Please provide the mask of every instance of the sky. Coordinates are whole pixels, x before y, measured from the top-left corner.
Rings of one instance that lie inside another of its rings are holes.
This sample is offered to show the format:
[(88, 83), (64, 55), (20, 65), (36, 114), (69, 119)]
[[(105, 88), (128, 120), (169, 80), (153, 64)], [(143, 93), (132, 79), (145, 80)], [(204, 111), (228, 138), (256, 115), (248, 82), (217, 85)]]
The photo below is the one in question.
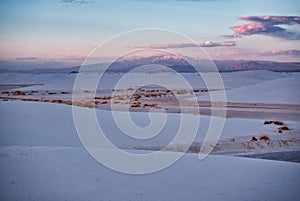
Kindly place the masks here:
[[(130, 44), (135, 47), (148, 47), (184, 51), (192, 56), (197, 57), (195, 48), (202, 48), (214, 59), (230, 59), (239, 60), (244, 59), (282, 61), (283, 62), (300, 61), (300, 1), (294, 0), (277, 0), (269, 1), (253, 0), (249, 1), (231, 0), (152, 0), (148, 1), (144, 0), (43, 0), (39, 1), (35, 0), (1, 0), (0, 5), (0, 60), (33, 61), (56, 60), (65, 61), (75, 61), (86, 57), (102, 42), (118, 34), (135, 29), (150, 28), (165, 29), (180, 33), (194, 40), (197, 44), (175, 40), (171, 41), (168, 36), (152, 36), (161, 38), (153, 41), (138, 39), (134, 36), (129, 37)], [(109, 48), (102, 57), (111, 57), (115, 51)], [(114, 48), (118, 48), (117, 44)]]

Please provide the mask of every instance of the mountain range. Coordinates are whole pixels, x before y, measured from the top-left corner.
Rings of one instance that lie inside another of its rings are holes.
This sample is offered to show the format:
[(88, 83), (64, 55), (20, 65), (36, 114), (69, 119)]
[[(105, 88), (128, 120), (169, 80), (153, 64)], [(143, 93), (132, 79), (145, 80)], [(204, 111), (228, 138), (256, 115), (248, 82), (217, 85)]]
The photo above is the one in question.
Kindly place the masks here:
[[(147, 68), (153, 68), (146, 71), (149, 72), (159, 72), (165, 70), (160, 66), (165, 66), (170, 68), (178, 72), (196, 72), (196, 71), (187, 60), (183, 59), (182, 57), (170, 55), (157, 55), (155, 56), (146, 57), (126, 58), (120, 59), (112, 63), (97, 63), (85, 66), (83, 71), (94, 72), (103, 72), (103, 69), (108, 66), (106, 72), (119, 72), (124, 73), (144, 65), (151, 65)], [(214, 63), (219, 72), (245, 71), (250, 70), (268, 70), (278, 72), (300, 72), (300, 62), (281, 62), (269, 61), (247, 60), (214, 60)], [(0, 61), (0, 73), (14, 72), (25, 73), (76, 73), (80, 71), (80, 66), (57, 68), (45, 68), (23, 69), (19, 69), (9, 68), (10, 65), (2, 66)], [(198, 60), (188, 58), (188, 61), (193, 61), (190, 63), (196, 64), (196, 65), (200, 71), (205, 72), (214, 71), (215, 69), (211, 67), (211, 61), (202, 59)]]

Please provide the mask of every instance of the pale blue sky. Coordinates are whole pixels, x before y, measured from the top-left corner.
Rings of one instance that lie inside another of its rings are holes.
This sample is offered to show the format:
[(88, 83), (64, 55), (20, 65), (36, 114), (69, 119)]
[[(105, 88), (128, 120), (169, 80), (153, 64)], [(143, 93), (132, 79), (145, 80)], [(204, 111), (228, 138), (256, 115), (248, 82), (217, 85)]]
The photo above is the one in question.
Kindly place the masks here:
[[(242, 16), (270, 15), (299, 16), (300, 12), (300, 2), (296, 0), (266, 1), (257, 0), (247, 1), (234, 0), (196, 1), (183, 1), (161, 0), (141, 1), (135, 0), (99, 1), (95, 0), (85, 4), (80, 4), (81, 0), (76, 0), (72, 3), (64, 3), (59, 0), (29, 0), (25, 1), (19, 0), (2, 0), (0, 4), (0, 56), (4, 58), (29, 57), (60, 58), (68, 56), (85, 56), (100, 42), (116, 34), (133, 29), (150, 27), (168, 29), (182, 33), (197, 41), (208, 41), (221, 42), (226, 40), (221, 35), (234, 33), (229, 27), (249, 23), (238, 19)], [(246, 36), (239, 39), (231, 39), (238, 44), (234, 47), (223, 47), (207, 48), (207, 51), (218, 59), (226, 58), (226, 52), (232, 52), (231, 57), (237, 59), (242, 56), (234, 52), (250, 56), (259, 51), (271, 51), (276, 49), (299, 50), (299, 40), (289, 40), (260, 35)], [(298, 60), (295, 56), (276, 55), (276, 56), (261, 57), (261, 59), (280, 60)], [(299, 32), (299, 25), (294, 25), (293, 29)]]

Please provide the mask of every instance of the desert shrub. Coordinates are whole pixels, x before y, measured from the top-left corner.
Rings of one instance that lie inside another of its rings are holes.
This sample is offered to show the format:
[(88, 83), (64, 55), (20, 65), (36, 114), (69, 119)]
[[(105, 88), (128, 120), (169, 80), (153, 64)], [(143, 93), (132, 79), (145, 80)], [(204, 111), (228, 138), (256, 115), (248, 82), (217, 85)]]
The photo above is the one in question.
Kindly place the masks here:
[(119, 96), (119, 100), (125, 100), (125, 97), (121, 96)]
[(268, 124), (280, 125), (284, 125), (284, 123), (280, 121), (265, 121), (264, 123), (265, 125)]
[(65, 104), (70, 105), (72, 105), (72, 101), (65, 101)]
[(283, 125), (284, 123), (280, 121), (274, 121), (272, 122), (276, 125)]
[(279, 127), (278, 130), (279, 133), (283, 133), (283, 130), (289, 130), (291, 129), (286, 126), (281, 126), (283, 127)]
[(134, 102), (131, 106), (132, 107), (141, 107), (141, 103), (137, 101), (138, 102)]
[(113, 98), (109, 96), (105, 96), (101, 99), (105, 100), (109, 100)]
[(266, 141), (270, 139), (269, 136), (265, 135), (262, 135), (262, 137), (261, 135), (259, 139), (262, 140)]
[(290, 130), (287, 126), (283, 126), (279, 128), (282, 130)]
[(53, 99), (52, 102), (55, 103), (63, 103), (63, 101), (59, 99)]
[(21, 91), (16, 91), (12, 92), (12, 95), (26, 95), (25, 92)]
[(143, 106), (144, 108), (146, 107), (157, 108), (161, 108), (156, 104), (155, 103), (149, 104), (145, 103)]
[(132, 97), (136, 100), (134, 101), (138, 101), (142, 96), (139, 94), (133, 94)]

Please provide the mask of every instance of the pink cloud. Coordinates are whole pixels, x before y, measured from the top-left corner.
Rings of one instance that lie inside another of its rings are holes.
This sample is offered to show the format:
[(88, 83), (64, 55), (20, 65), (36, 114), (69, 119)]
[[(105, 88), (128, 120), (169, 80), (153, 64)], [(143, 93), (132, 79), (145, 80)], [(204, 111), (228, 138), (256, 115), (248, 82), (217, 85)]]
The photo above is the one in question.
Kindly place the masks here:
[(220, 53), (220, 52), (215, 53), (215, 56), (220, 57), (226, 57), (230, 56), (241, 55), (241, 53), (236, 51), (226, 51), (228, 52), (224, 52)]
[(247, 24), (244, 24), (232, 27), (230, 28), (238, 35), (252, 35), (256, 34), (267, 35), (280, 38), (295, 40), (299, 40), (300, 36), (298, 32), (288, 30), (288, 29), (280, 27), (279, 25), (293, 25), (300, 24), (300, 16), (244, 16), (239, 19), (251, 22)]

